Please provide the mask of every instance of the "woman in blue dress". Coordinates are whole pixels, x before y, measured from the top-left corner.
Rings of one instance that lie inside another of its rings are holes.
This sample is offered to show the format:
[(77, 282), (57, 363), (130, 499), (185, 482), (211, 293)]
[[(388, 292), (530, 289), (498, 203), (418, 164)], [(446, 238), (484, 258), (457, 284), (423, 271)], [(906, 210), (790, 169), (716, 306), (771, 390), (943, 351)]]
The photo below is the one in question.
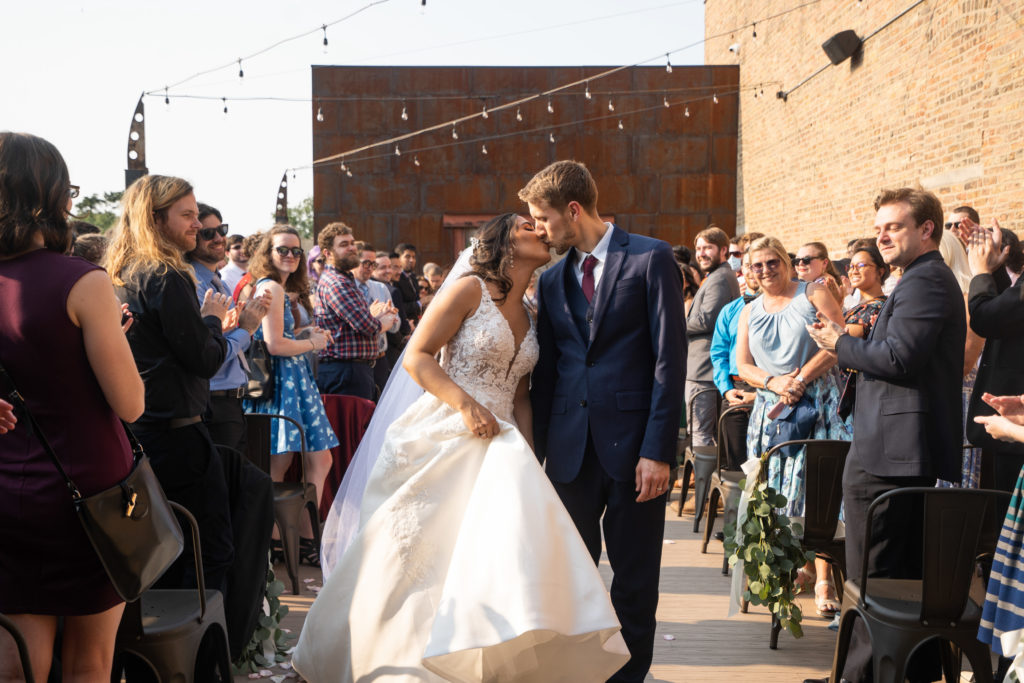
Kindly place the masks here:
[[(289, 225), (276, 225), (265, 236), (252, 256), (249, 271), (255, 284), (254, 297), (267, 291), (271, 296), (270, 309), (253, 338), (265, 341), (274, 361), (274, 390), (271, 398), (244, 401), (245, 410), (249, 413), (280, 414), (294, 419), (304, 427), (307, 451), (304, 464), (307, 480), (315, 485), (319, 501), (332, 463), (330, 448), (337, 446), (339, 442), (327, 419), (306, 353), (325, 349), (328, 340), (326, 332), (314, 327), (307, 339), (295, 340), (295, 319), (289, 297), (291, 293), (308, 312), (310, 307), (308, 277), (298, 232)], [(272, 420), (271, 425), (271, 476), (274, 481), (282, 481), (295, 453), (301, 451), (301, 440), (297, 429), (286, 420)], [(304, 532), (303, 544), (307, 549), (312, 543), (312, 531), (303, 515)]]
[[(749, 419), (747, 436), (748, 458), (759, 458), (767, 448), (765, 428), (771, 421), (771, 411), (779, 403), (796, 404), (805, 394), (819, 414), (807, 439), (852, 440), (852, 423), (839, 418), (837, 410), (840, 396), (839, 375), (834, 354), (818, 349), (805, 326), (816, 321), (819, 314), (839, 324), (844, 323), (840, 304), (825, 285), (794, 279), (789, 257), (780, 241), (772, 237), (762, 237), (749, 246), (751, 273), (758, 278), (762, 295), (745, 307), (740, 316), (737, 338), (737, 364), (741, 378), (758, 389)], [(768, 474), (770, 484), (787, 497), (786, 516), (803, 517), (805, 500), (804, 469), (805, 453), (803, 449), (780, 466), (778, 457), (769, 461)], [(816, 563), (815, 602), (819, 615), (831, 617), (839, 608), (833, 583), (828, 577), (827, 561), (819, 559)], [(801, 570), (800, 582), (806, 585), (812, 570), (810, 566)]]

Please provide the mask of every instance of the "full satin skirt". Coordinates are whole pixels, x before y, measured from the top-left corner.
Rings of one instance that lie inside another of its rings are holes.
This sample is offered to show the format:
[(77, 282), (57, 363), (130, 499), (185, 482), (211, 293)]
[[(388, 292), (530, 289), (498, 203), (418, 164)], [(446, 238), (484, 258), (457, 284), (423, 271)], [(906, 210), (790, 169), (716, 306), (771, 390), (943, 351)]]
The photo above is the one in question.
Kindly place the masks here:
[(459, 414), (426, 394), (389, 428), (380, 456), (370, 477), (361, 507), (362, 527), (310, 609), (293, 658), (294, 668), (312, 683), (388, 681), (488, 681), (573, 682), (606, 680), (629, 659), (607, 591), (575, 527), (523, 436), (509, 423), (502, 421), (500, 434), (487, 441), (468, 433)]

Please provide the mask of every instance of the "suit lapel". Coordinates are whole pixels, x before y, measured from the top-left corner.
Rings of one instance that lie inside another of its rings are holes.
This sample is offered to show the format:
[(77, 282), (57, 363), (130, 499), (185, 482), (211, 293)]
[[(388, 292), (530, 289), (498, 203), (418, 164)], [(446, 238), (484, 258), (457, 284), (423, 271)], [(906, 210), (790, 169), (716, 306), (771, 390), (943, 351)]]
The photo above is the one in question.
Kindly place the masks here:
[(570, 270), (576, 258), (576, 251), (573, 247), (560, 262), (553, 267), (552, 280), (552, 287), (543, 293), (547, 300), (550, 311), (548, 315), (554, 325), (565, 326), (571, 330), (571, 333), (581, 344), (586, 344), (576, 325), (570, 307), (566, 290), (566, 277), (575, 277), (574, 273)]
[(612, 224), (608, 251), (601, 278), (596, 290), (593, 304), (594, 312), (590, 333), (590, 340), (595, 339), (597, 330), (602, 320), (614, 287), (625, 259), (628, 242), (628, 234)]

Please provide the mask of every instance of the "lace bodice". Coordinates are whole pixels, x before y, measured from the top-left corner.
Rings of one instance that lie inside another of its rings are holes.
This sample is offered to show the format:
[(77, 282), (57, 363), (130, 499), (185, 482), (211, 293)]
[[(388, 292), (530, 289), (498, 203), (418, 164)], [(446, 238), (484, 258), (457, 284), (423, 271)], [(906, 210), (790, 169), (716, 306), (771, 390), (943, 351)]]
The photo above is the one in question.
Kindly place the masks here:
[(512, 409), (515, 390), (522, 377), (531, 371), (538, 359), (539, 351), (532, 316), (531, 326), (517, 351), (513, 332), (494, 302), (482, 279), (475, 278), (481, 285), (482, 293), (479, 306), (441, 351), (441, 366), (454, 382), (503, 420), (512, 421)]

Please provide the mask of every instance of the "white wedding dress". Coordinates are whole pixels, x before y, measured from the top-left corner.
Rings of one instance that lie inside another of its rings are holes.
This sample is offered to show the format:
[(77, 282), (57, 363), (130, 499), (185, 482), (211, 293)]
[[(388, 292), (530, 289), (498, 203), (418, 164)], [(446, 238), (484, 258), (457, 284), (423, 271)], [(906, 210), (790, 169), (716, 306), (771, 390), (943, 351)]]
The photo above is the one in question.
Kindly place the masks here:
[(533, 326), (517, 351), (510, 327), (481, 282), (481, 303), (441, 352), (441, 365), (450, 377), (499, 419), (501, 432), (489, 441), (472, 436), (459, 413), (429, 394), (423, 394), (390, 426), (361, 502), (361, 527), (311, 607), (293, 657), (294, 668), (311, 683), (460, 681), (586, 682), (606, 680), (629, 659), (607, 591), (575, 527), (514, 420), (511, 407), (518, 382), (537, 363), (538, 347)]

